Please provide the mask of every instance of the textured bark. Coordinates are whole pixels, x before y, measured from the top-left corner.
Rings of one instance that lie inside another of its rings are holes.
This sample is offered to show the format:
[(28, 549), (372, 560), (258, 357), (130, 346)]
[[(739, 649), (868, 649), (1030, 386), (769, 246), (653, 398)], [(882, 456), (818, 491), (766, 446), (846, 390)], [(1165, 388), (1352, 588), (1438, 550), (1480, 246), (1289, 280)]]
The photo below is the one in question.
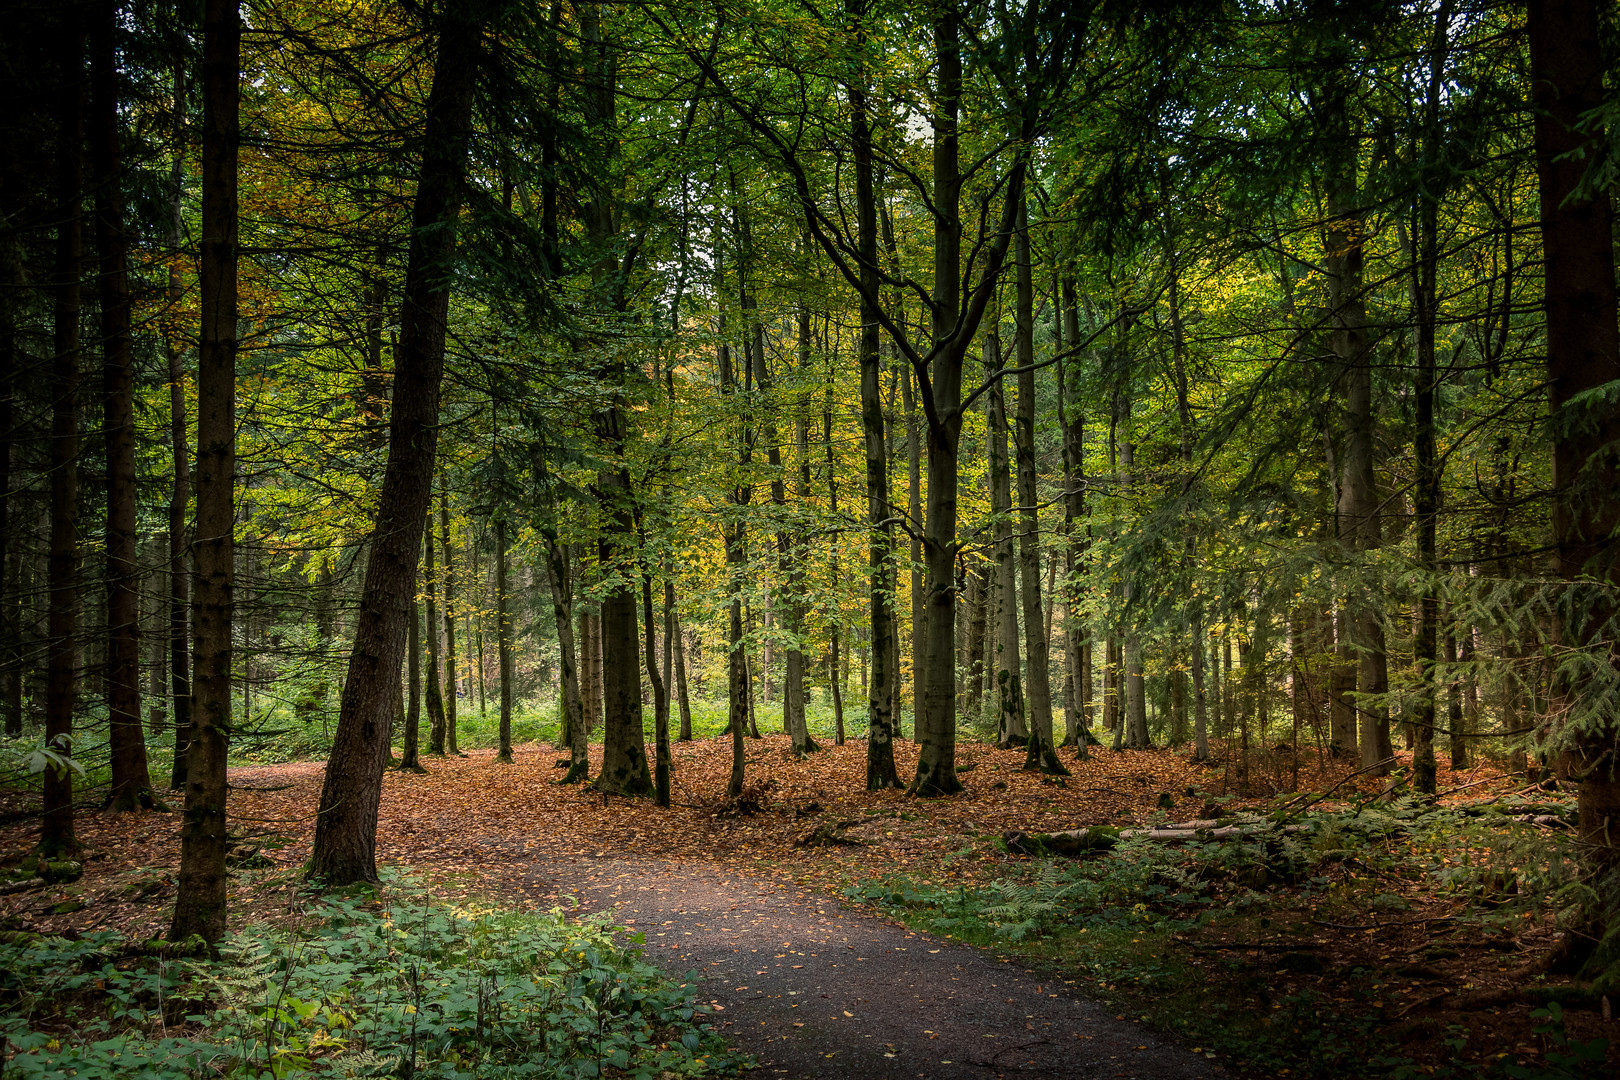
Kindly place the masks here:
[(653, 789), (656, 806), (666, 807), (670, 806), (671, 755), (669, 733), (669, 700), (667, 687), (659, 669), (651, 576), (644, 573), (641, 578), (646, 667), (651, 688), (655, 714), (655, 754), (653, 772)]
[(1020, 653), (1016, 552), (1013, 536), (1011, 483), (1007, 443), (1007, 423), (1003, 382), (994, 374), (1001, 368), (999, 337), (994, 330), (994, 314), (983, 340), (985, 378), (995, 379), (987, 396), (988, 475), (992, 513), (995, 517), (991, 598), (992, 623), (995, 635), (990, 677), (997, 696), (997, 745), (1004, 749), (1023, 745), (1028, 741)]
[[(432, 504), (430, 500), (428, 515), (424, 528), (425, 536), (422, 590), (424, 597), (425, 632), (427, 659), (424, 690), (425, 704), (430, 726), (429, 752), (443, 757), (446, 747), (445, 710), (439, 682), (440, 656), (438, 633), (438, 606), (436, 602), (438, 575), (434, 536)], [(413, 745), (411, 757), (411, 768), (417, 765)]]
[[(459, 689), (456, 660), (455, 608), (455, 566), (457, 554), (453, 546), (449, 519), (448, 492), (441, 486), (439, 505), (439, 521), (442, 541), (444, 604), (443, 616), (444, 630), (444, 684), (445, 694), (444, 709), (445, 753), (452, 755), (459, 754), (457, 738)], [(427, 526), (431, 531), (431, 518)]]
[(116, 812), (154, 806), (140, 711), (140, 577), (137, 554), (137, 509), (134, 398), (134, 362), (122, 190), (122, 165), (114, 38), (119, 6), (105, 0), (90, 7), (91, 99), (89, 141), (95, 188), (95, 235), (99, 266), (99, 297), (103, 370), (103, 435), (106, 457), (105, 571), (107, 592), (107, 634), (106, 693), (112, 780), (106, 805)]
[(508, 528), (504, 517), (497, 517), (495, 525), (496, 554), (495, 569), (495, 608), (497, 632), (497, 651), (500, 682), (499, 694), (498, 745), (497, 761), (509, 764), (513, 762), (511, 732), (514, 692), (515, 667), (510, 610)]
[(559, 684), (564, 712), (563, 723), (570, 752), (570, 767), (559, 783), (584, 783), (589, 781), (588, 735), (584, 720), (573, 619), (573, 575), (566, 544), (559, 543), (553, 529), (543, 533), (546, 542), (547, 576), (552, 598), (554, 618), (557, 629), (560, 658)]
[[(680, 626), (678, 613), (672, 612), (671, 621), (673, 640), (673, 650), (674, 678), (680, 715), (680, 723), (678, 741), (691, 741), (693, 737), (687, 670), (684, 631)], [(666, 587), (673, 603), (673, 582), (667, 582)]]
[(402, 753), (397, 767), (403, 771), (424, 772), (419, 761), (419, 738), (423, 699), (421, 622), (422, 614), (419, 606), (413, 601), (409, 614), (406, 657), (406, 683), (404, 716), (401, 728)]
[[(70, 753), (78, 680), (79, 537), (78, 416), (82, 239), (83, 33), (76, 6), (64, 5), (58, 31), (63, 85), (59, 91), (57, 127), (57, 229), (53, 291), (53, 359), (51, 376), (50, 493), (49, 521), (45, 740), (56, 753)], [(43, 814), (39, 848), (42, 855), (52, 856), (77, 850), (72, 811), (73, 772), (48, 767), (43, 774)]]
[[(1127, 620), (1120, 646), (1120, 660), (1123, 670), (1123, 700), (1124, 712), (1121, 724), (1125, 745), (1131, 748), (1148, 748), (1151, 744), (1147, 726), (1144, 670), (1141, 642), (1132, 603), (1135, 598), (1136, 586), (1128, 573), (1122, 573), (1121, 592), (1127, 614)], [(1119, 378), (1120, 389), (1117, 398), (1118, 420), (1123, 436), (1118, 445), (1118, 478), (1121, 489), (1129, 493), (1134, 481), (1134, 441), (1131, 436), (1132, 396), (1130, 390), (1130, 371), (1122, 362)]]
[(1069, 775), (1069, 771), (1059, 762), (1054, 747), (1052, 699), (1049, 681), (1049, 637), (1041, 593), (1041, 553), (1035, 448), (1034, 295), (1026, 203), (1019, 204), (1015, 246), (1015, 302), (1016, 358), (1019, 369), (1015, 441), (1021, 531), (1019, 549), (1026, 648), (1029, 704), (1028, 751), (1024, 768), (1054, 775)]
[(982, 711), (986, 669), (985, 660), (989, 585), (985, 561), (975, 558), (968, 564), (965, 602), (967, 612), (967, 629), (965, 637), (963, 665), (964, 673), (963, 709), (970, 718), (979, 716)]
[[(0, 494), (0, 551), (0, 717), (4, 717), (0, 728), (7, 737), (20, 737), (22, 730), (22, 698), (24, 659), (22, 616), (24, 602), (20, 587), (20, 544), (12, 537), (11, 471), (14, 445), (20, 441), (16, 423), (17, 374), (24, 360), (18, 345), (18, 320), (25, 279), (19, 240), (14, 229), (0, 230)], [(17, 179), (14, 168), (0, 162), (0, 221), (14, 219)], [(18, 92), (19, 71), (9, 66), (0, 73), (0, 101)], [(10, 139), (11, 132), (0, 129), (0, 140)]]
[(587, 740), (603, 718), (603, 639), (601, 635), (601, 622), (593, 609), (586, 607), (580, 611), (580, 634), (577, 639), (580, 646), (580, 707), (585, 717), (585, 736)]
[[(1603, 100), (1604, 90), (1596, 4), (1579, 0), (1530, 0), (1528, 30), (1536, 108), (1534, 134), (1546, 268), (1547, 366), (1553, 421), (1554, 536), (1560, 575), (1567, 581), (1593, 578), (1611, 586), (1617, 577), (1615, 528), (1620, 519), (1620, 474), (1610, 449), (1620, 437), (1620, 414), (1608, 396), (1584, 408), (1569, 404), (1579, 394), (1620, 380), (1620, 328), (1617, 324), (1612, 207), (1608, 191), (1576, 194), (1588, 155), (1604, 135), (1579, 131), (1577, 123)], [(1583, 718), (1572, 757), (1581, 775), (1579, 828), (1591, 864), (1602, 871), (1620, 866), (1620, 754), (1616, 753), (1617, 722), (1613, 715)], [(1568, 646), (1605, 648), (1614, 663), (1612, 639), (1597, 645), (1616, 612), (1608, 591), (1598, 601), (1577, 602), (1573, 587), (1559, 631)], [(1575, 699), (1580, 688), (1560, 685), (1554, 691), (1561, 700)]]
[(236, 355), (238, 210), (237, 206), (238, 116), (241, 29), (236, 0), (205, 0), (203, 15), (203, 103), (200, 279), (201, 321), (198, 352), (196, 506), (193, 535), (196, 582), (193, 607), (194, 676), (176, 904), (169, 937), (176, 942), (197, 933), (212, 943), (226, 933), (227, 739), (231, 729), (232, 628), (234, 597), (235, 363)]
[[(843, 703), (846, 657), (841, 656), (841, 629), (837, 620), (829, 617), (829, 682), (834, 711), (835, 745), (843, 746), (846, 738)], [(823, 437), (830, 518), (838, 521), (838, 495), (837, 472), (832, 434), (832, 385), (829, 379), (826, 394), (826, 402), (822, 413)], [(840, 563), (836, 540), (829, 547), (829, 564), (831, 580), (840, 580)]]
[[(1087, 416), (1078, 402), (1072, 401), (1068, 383), (1069, 362), (1058, 361), (1059, 421), (1063, 436), (1065, 563), (1065, 656), (1070, 688), (1065, 704), (1065, 746), (1074, 746), (1081, 758), (1089, 757), (1089, 730), (1092, 718), (1090, 653), (1090, 641), (1085, 612), (1081, 608), (1079, 578), (1083, 571), (1088, 547), (1082, 523), (1087, 518), (1084, 431)], [(1067, 341), (1071, 346), (1079, 343), (1078, 306), (1074, 282), (1063, 280), (1054, 290), (1056, 348), (1061, 354)]]
[(417, 558), (431, 498), (451, 273), (467, 152), (484, 5), (472, 2), (449, 6), (441, 11), (433, 82), (429, 95), (397, 347), (388, 455), (338, 725), (322, 791), (308, 874), (333, 886), (376, 880), (375, 843), (381, 776), (389, 751), (390, 680), (397, 680), (412, 599), (416, 591)]
[[(1368, 552), (1381, 546), (1381, 527), (1374, 463), (1375, 422), (1372, 398), (1372, 352), (1366, 325), (1363, 273), (1366, 228), (1358, 192), (1358, 147), (1348, 114), (1347, 87), (1342, 76), (1326, 94), (1324, 128), (1336, 147), (1325, 178), (1327, 214), (1324, 265), (1328, 282), (1330, 345), (1340, 369), (1343, 396), (1342, 445), (1339, 454), (1338, 532), (1341, 543), (1356, 552)], [(1358, 597), (1348, 605), (1348, 644), (1356, 654), (1358, 697), (1355, 704), (1362, 766), (1374, 766), (1392, 756), (1387, 708), (1373, 700), (1388, 691), (1388, 679), (1382, 627), (1370, 598)], [(1389, 771), (1386, 766), (1372, 770), (1375, 774)]]
[[(873, 151), (864, 71), (849, 88), (852, 111), (858, 242), (861, 266), (861, 324), (858, 346), (860, 378), (860, 407), (865, 449), (868, 537), (868, 579), (872, 664), (868, 696), (868, 731), (866, 785), (869, 791), (899, 786), (893, 751), (898, 659), (894, 609), (893, 527), (890, 521), (887, 451), (880, 383), (878, 233)], [(857, 20), (865, 16), (865, 0), (849, 0), (848, 10)]]

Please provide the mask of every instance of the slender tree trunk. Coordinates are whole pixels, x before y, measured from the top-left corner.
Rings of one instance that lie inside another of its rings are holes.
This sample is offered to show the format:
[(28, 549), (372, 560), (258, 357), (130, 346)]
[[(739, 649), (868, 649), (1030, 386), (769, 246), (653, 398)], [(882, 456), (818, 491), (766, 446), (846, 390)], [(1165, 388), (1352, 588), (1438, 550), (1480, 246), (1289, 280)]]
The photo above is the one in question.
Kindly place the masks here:
[(410, 609), (407, 642), (407, 678), (405, 712), (402, 730), (402, 751), (398, 766), (401, 771), (425, 772), (419, 761), (419, 739), (423, 700), (422, 644), (421, 635), (422, 614), (420, 605), (413, 601)]
[(140, 709), (140, 578), (137, 553), (137, 512), (133, 342), (123, 207), (118, 98), (114, 40), (118, 10), (115, 3), (105, 2), (91, 7), (90, 34), (91, 102), (90, 144), (95, 186), (95, 233), (99, 264), (99, 298), (104, 381), (104, 440), (107, 468), (106, 549), (107, 609), (107, 696), (112, 777), (107, 806), (116, 812), (152, 807), (153, 802)]
[(1034, 294), (1030, 244), (1028, 236), (1027, 203), (1020, 203), (1015, 240), (1015, 313), (1017, 366), (1021, 369), (1018, 379), (1018, 410), (1014, 427), (1021, 529), (1019, 548), (1026, 647), (1029, 712), (1028, 751), (1024, 768), (1059, 776), (1071, 774), (1057, 758), (1054, 744), (1048, 633), (1041, 594), (1041, 551), (1035, 449)]
[[(842, 746), (845, 742), (845, 730), (843, 705), (844, 663), (840, 655), (842, 635), (835, 608), (829, 621), (829, 681), (834, 710), (835, 745)], [(830, 518), (838, 521), (838, 494), (837, 475), (832, 436), (832, 387), (829, 379), (825, 406), (823, 410), (823, 444), (825, 454)], [(831, 580), (837, 581), (841, 578), (837, 536), (829, 542), (829, 567)]]
[[(674, 662), (674, 676), (680, 713), (680, 728), (678, 741), (691, 741), (693, 737), (692, 722), (688, 684), (684, 631), (680, 625), (678, 614), (672, 611)], [(666, 587), (673, 598), (673, 582), (666, 582)]]
[(570, 758), (569, 769), (559, 783), (586, 783), (589, 779), (588, 732), (583, 713), (583, 699), (580, 685), (573, 619), (573, 577), (567, 544), (559, 543), (554, 532), (545, 532), (548, 577), (552, 597), (554, 618), (558, 634), (560, 661), (560, 686)]
[(515, 665), (510, 608), (509, 577), (509, 555), (507, 525), (504, 517), (497, 516), (495, 524), (495, 603), (498, 659), (500, 683), (497, 762), (509, 764), (513, 762), (511, 728), (514, 699)]
[[(24, 660), (22, 612), (24, 601), (20, 588), (20, 541), (11, 534), (15, 523), (10, 510), (16, 498), (11, 494), (13, 447), (21, 441), (15, 406), (18, 373), (24, 359), (18, 345), (18, 325), (25, 278), (19, 239), (9, 228), (0, 237), (0, 716), (4, 717), (0, 728), (8, 738), (22, 735), (22, 699)], [(14, 174), (11, 169), (0, 169), (0, 220), (12, 220), (16, 199)], [(11, 72), (0, 73), (0, 100), (18, 92)]]
[[(1353, 550), (1364, 553), (1381, 546), (1381, 531), (1374, 465), (1374, 420), (1372, 404), (1372, 354), (1366, 326), (1363, 276), (1365, 225), (1359, 204), (1357, 147), (1348, 116), (1347, 88), (1341, 85), (1330, 91), (1327, 126), (1340, 147), (1326, 177), (1327, 227), (1325, 266), (1328, 285), (1332, 350), (1340, 366), (1344, 396), (1344, 424), (1338, 510), (1340, 539)], [(1373, 699), (1387, 692), (1387, 667), (1381, 623), (1371, 597), (1358, 597), (1348, 604), (1350, 641), (1358, 653), (1357, 709), (1362, 766), (1374, 766), (1392, 756), (1387, 709)], [(1373, 772), (1388, 772), (1387, 764)]]
[[(441, 757), (445, 754), (446, 735), (444, 702), (439, 685), (440, 657), (438, 634), (438, 610), (436, 600), (438, 577), (433, 520), (433, 508), (430, 502), (424, 529), (425, 536), (422, 590), (424, 596), (427, 663), (425, 686), (425, 704), (430, 726), (429, 751)], [(419, 767), (413, 746), (410, 765), (401, 767)]]
[(446, 8), (440, 15), (433, 83), (429, 95), (397, 346), (388, 456), (338, 726), (323, 785), (308, 875), (334, 886), (376, 880), (375, 841), (382, 772), (388, 756), (389, 680), (396, 679), (416, 584), (417, 561), (431, 498), (451, 275), (481, 36), (485, 4), (475, 2)]
[(200, 277), (201, 322), (198, 358), (197, 470), (194, 555), (197, 576), (193, 608), (195, 673), (187, 747), (184, 811), (176, 902), (169, 938), (177, 942), (196, 934), (216, 943), (226, 931), (226, 872), (227, 828), (226, 740), (231, 728), (230, 692), (234, 590), (235, 373), (237, 305), (237, 186), (240, 29), (237, 0), (205, 0), (203, 12), (203, 103)]
[(585, 608), (578, 615), (583, 719), (587, 741), (590, 734), (601, 722), (602, 672), (601, 666), (599, 621), (594, 610)]
[(978, 717), (982, 711), (986, 669), (985, 660), (989, 584), (983, 561), (975, 558), (967, 571), (968, 583), (966, 600), (967, 614), (967, 627), (964, 655), (965, 682), (963, 707), (968, 717)]
[(661, 807), (670, 806), (671, 756), (669, 733), (669, 699), (666, 685), (660, 673), (657, 655), (657, 637), (650, 574), (643, 573), (641, 582), (646, 664), (653, 699), (655, 718), (655, 754), (653, 772), (655, 804)]
[[(71, 752), (78, 685), (79, 626), (79, 459), (78, 400), (80, 380), (80, 330), (83, 190), (82, 157), (84, 85), (84, 37), (77, 6), (62, 7), (59, 42), (63, 81), (58, 98), (57, 226), (53, 307), (53, 358), (51, 382), (50, 489), (45, 737), (48, 748), (65, 756)], [(78, 851), (73, 818), (73, 771), (49, 766), (43, 773), (43, 810), (39, 852), (52, 856)]]
[(459, 685), (457, 666), (455, 623), (455, 567), (457, 552), (453, 546), (449, 519), (448, 492), (441, 484), (439, 515), (444, 567), (443, 576), (444, 598), (444, 678), (445, 698), (444, 717), (445, 739), (444, 752), (451, 755), (459, 754), (457, 734)]
[[(873, 153), (864, 70), (849, 88), (852, 111), (858, 242), (861, 266), (861, 293), (859, 351), (861, 417), (865, 447), (869, 537), (868, 568), (872, 669), (868, 699), (868, 732), (866, 785), (869, 791), (899, 786), (893, 751), (898, 660), (893, 605), (894, 596), (893, 527), (890, 521), (887, 453), (880, 383), (881, 366), (878, 317), (878, 229)], [(856, 20), (865, 20), (866, 0), (847, 0), (847, 9)]]
[(997, 692), (998, 746), (1004, 749), (1026, 744), (1029, 735), (1025, 722), (1018, 614), (1017, 568), (1012, 525), (1012, 496), (1007, 444), (1007, 424), (1003, 381), (995, 377), (1001, 366), (999, 337), (995, 329), (996, 317), (993, 313), (983, 339), (985, 379), (995, 379), (986, 398), (989, 457), (988, 472), (992, 513), (995, 517), (991, 606), (995, 631), (994, 660), (990, 667), (991, 679)]

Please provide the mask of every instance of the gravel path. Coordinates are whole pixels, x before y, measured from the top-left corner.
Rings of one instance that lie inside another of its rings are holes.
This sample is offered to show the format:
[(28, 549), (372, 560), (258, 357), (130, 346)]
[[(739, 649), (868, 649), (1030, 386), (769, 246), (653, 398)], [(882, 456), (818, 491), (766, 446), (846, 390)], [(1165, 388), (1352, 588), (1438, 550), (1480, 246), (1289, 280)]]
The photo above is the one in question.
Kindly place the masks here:
[(716, 1021), (736, 1045), (756, 1056), (762, 1077), (894, 1080), (987, 1080), (992, 1077), (1221, 1078), (1228, 1075), (1213, 1062), (1172, 1044), (1041, 977), (980, 950), (943, 941), (844, 906), (825, 895), (707, 865), (631, 857), (573, 855), (555, 851), (532, 852), (532, 879), (578, 895), (586, 910), (613, 909), (614, 917), (646, 935), (646, 955), (678, 976), (695, 970), (702, 981), (701, 998), (718, 1006)]

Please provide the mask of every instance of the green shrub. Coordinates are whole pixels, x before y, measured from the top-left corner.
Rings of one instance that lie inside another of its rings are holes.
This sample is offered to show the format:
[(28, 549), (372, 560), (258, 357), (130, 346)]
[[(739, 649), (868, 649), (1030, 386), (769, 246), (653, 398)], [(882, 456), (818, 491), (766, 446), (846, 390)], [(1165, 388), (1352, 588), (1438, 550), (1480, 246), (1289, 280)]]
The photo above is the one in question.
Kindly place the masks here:
[(598, 919), (570, 923), (561, 913), (531, 914), (438, 902), (419, 890), (395, 889), (385, 903), (356, 896), (322, 902), (319, 917), (297, 932), (256, 925), (226, 943), (218, 960), (120, 959), (135, 950), (114, 934), (94, 934), (75, 942), (47, 938), (0, 945), (0, 1030), (15, 1052), (5, 1071), (11, 1077), (77, 1077), (81, 1080), (163, 1080), (207, 1076), (264, 1078), (390, 1076), (508, 1078), (597, 1077), (608, 1067), (634, 1077), (701, 1076), (738, 1065), (706, 1027), (691, 983), (673, 984), (614, 938), (614, 929)]

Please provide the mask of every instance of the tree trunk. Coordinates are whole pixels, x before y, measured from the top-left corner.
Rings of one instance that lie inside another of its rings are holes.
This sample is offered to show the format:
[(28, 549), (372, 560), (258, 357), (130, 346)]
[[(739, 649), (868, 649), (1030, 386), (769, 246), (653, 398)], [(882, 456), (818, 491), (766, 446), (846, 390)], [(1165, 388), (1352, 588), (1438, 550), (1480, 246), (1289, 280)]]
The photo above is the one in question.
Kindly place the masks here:
[(107, 468), (106, 546), (107, 612), (107, 698), (112, 782), (106, 805), (115, 812), (154, 806), (140, 711), (140, 578), (137, 553), (136, 433), (134, 411), (134, 362), (122, 187), (118, 95), (114, 40), (119, 7), (106, 1), (90, 8), (91, 125), (90, 144), (95, 186), (95, 233), (99, 264), (99, 298), (104, 380), (104, 439)]
[(1001, 367), (999, 337), (995, 329), (996, 317), (993, 313), (983, 339), (983, 361), (986, 380), (995, 379), (987, 396), (987, 440), (989, 451), (988, 476), (994, 525), (992, 603), (995, 642), (990, 677), (997, 694), (997, 746), (1004, 749), (1025, 745), (1029, 736), (1025, 721), (1021, 665), (1016, 560), (1013, 536), (1011, 485), (1007, 445), (1007, 424), (1003, 381), (995, 376)]
[(986, 668), (985, 664), (988, 596), (989, 586), (983, 560), (972, 558), (967, 571), (967, 594), (965, 600), (967, 611), (967, 631), (965, 636), (963, 666), (965, 673), (963, 708), (969, 718), (978, 717), (982, 712)]
[(449, 520), (448, 493), (441, 484), (439, 515), (444, 568), (443, 573), (444, 599), (444, 676), (445, 698), (444, 718), (445, 738), (444, 753), (458, 755), (458, 686), (455, 623), (455, 563), (457, 555), (453, 546)]
[(583, 714), (583, 696), (581, 691), (573, 619), (573, 575), (567, 545), (559, 542), (554, 530), (542, 533), (546, 542), (547, 576), (552, 596), (554, 619), (557, 628), (560, 658), (560, 687), (570, 759), (569, 769), (559, 784), (589, 782), (588, 727)]
[(1035, 448), (1034, 295), (1026, 203), (1019, 203), (1015, 245), (1015, 311), (1018, 400), (1015, 440), (1021, 531), (1019, 548), (1026, 647), (1029, 708), (1028, 751), (1024, 768), (1059, 776), (1070, 774), (1057, 758), (1054, 743), (1050, 673), (1049, 641), (1041, 594), (1041, 554)]
[[(80, 446), (78, 424), (83, 188), (81, 143), (83, 135), (83, 31), (76, 6), (63, 6), (59, 31), (63, 82), (59, 92), (56, 250), (55, 255), (53, 360), (51, 380), (50, 491), (45, 737), (48, 748), (64, 756), (70, 753), (77, 693), (79, 640), (79, 488), (78, 461)], [(73, 817), (73, 771), (49, 767), (43, 773), (43, 810), (39, 854), (52, 857), (78, 850)]]
[(413, 600), (410, 608), (407, 641), (407, 677), (404, 721), (402, 729), (402, 751), (398, 766), (401, 771), (425, 772), (419, 761), (419, 739), (423, 697), (421, 622), (421, 607)]
[(511, 764), (513, 760), (511, 735), (515, 673), (508, 581), (509, 577), (509, 557), (507, 524), (503, 516), (497, 516), (495, 524), (496, 555), (495, 568), (495, 604), (499, 677), (498, 762)]
[(656, 805), (667, 808), (670, 804), (671, 758), (669, 735), (669, 702), (667, 688), (659, 670), (654, 612), (650, 574), (643, 573), (641, 579), (646, 665), (652, 692), (655, 716), (655, 755), (653, 773), (654, 796)]
[[(1604, 99), (1603, 58), (1599, 43), (1597, 4), (1580, 0), (1530, 0), (1528, 30), (1536, 107), (1534, 131), (1546, 273), (1547, 369), (1552, 410), (1554, 503), (1553, 528), (1560, 576), (1570, 583), (1596, 577), (1600, 587), (1569, 585), (1559, 602), (1560, 636), (1565, 647), (1604, 651), (1609, 665), (1615, 664), (1612, 586), (1616, 576), (1614, 532), (1620, 516), (1620, 474), (1611, 452), (1620, 435), (1620, 410), (1605, 396), (1599, 404), (1571, 404), (1574, 399), (1620, 380), (1620, 327), (1617, 320), (1611, 201), (1607, 190), (1579, 191), (1589, 156), (1603, 141), (1602, 131), (1583, 131), (1579, 125)], [(1580, 714), (1577, 706), (1572, 763), (1580, 776), (1579, 829), (1591, 865), (1602, 873), (1620, 864), (1620, 759), (1614, 750), (1617, 722), (1611, 712)], [(1579, 701), (1580, 690), (1560, 674), (1555, 690), (1559, 703)]]
[(375, 840), (382, 771), (388, 756), (389, 681), (397, 678), (416, 581), (417, 560), (431, 497), (451, 274), (482, 32), (483, 3), (448, 6), (439, 17), (437, 53), (428, 104), (397, 345), (388, 455), (338, 725), (324, 781), (308, 875), (335, 887), (376, 879)]
[(176, 902), (169, 937), (176, 942), (196, 934), (213, 943), (226, 933), (227, 782), (226, 739), (231, 726), (230, 692), (234, 575), (235, 382), (238, 214), (237, 210), (238, 112), (241, 31), (237, 0), (205, 0), (203, 12), (203, 99), (200, 298), (201, 314), (198, 360), (197, 469), (194, 556), (197, 577), (193, 604), (194, 674), (186, 763), (185, 798)]
[[(1344, 398), (1344, 412), (1338, 506), (1339, 538), (1354, 552), (1368, 552), (1381, 546), (1381, 526), (1374, 463), (1375, 422), (1372, 399), (1372, 354), (1366, 326), (1363, 277), (1365, 226), (1358, 193), (1358, 147), (1348, 114), (1348, 91), (1343, 75), (1329, 94), (1325, 127), (1338, 148), (1325, 177), (1327, 214), (1324, 266), (1328, 283), (1330, 346), (1340, 366)], [(1357, 710), (1362, 766), (1373, 766), (1392, 756), (1387, 708), (1373, 699), (1387, 692), (1387, 667), (1382, 628), (1372, 596), (1357, 596), (1348, 601), (1348, 628), (1357, 659)], [(1388, 765), (1371, 770), (1376, 774), (1388, 772)]]
[[(845, 742), (843, 695), (846, 657), (841, 657), (841, 631), (835, 609), (829, 613), (829, 682), (834, 709), (835, 745), (842, 746)], [(835, 521), (839, 519), (837, 474), (832, 435), (832, 384), (829, 378), (822, 418), (830, 517)], [(835, 582), (841, 580), (838, 540), (835, 535), (829, 543), (829, 559), (830, 579)]]
[[(1059, 423), (1063, 437), (1064, 495), (1064, 530), (1067, 541), (1064, 551), (1065, 657), (1071, 689), (1065, 703), (1065, 746), (1073, 746), (1082, 759), (1089, 757), (1089, 730), (1091, 719), (1091, 697), (1088, 630), (1080, 599), (1079, 577), (1083, 573), (1086, 550), (1081, 521), (1088, 516), (1085, 503), (1084, 410), (1072, 401), (1068, 381), (1069, 364), (1060, 359), (1058, 363)], [(1055, 347), (1060, 355), (1065, 348), (1065, 338), (1071, 346), (1079, 343), (1078, 312), (1074, 284), (1066, 280), (1054, 287)]]
[[(674, 676), (680, 713), (680, 729), (678, 741), (692, 741), (692, 721), (688, 684), (684, 631), (680, 624), (678, 613), (672, 612), (674, 663)], [(673, 598), (673, 582), (666, 582), (666, 587)]]
[[(440, 658), (438, 631), (438, 610), (436, 599), (438, 583), (433, 522), (433, 509), (430, 496), (428, 514), (424, 529), (425, 539), (422, 591), (424, 596), (427, 663), (425, 686), (425, 704), (430, 726), (430, 753), (441, 756), (445, 755), (446, 743), (445, 710), (439, 682)], [(401, 767), (419, 767), (413, 745), (410, 766)]]
[[(864, 71), (849, 88), (852, 112), (858, 241), (861, 267), (859, 355), (861, 416), (865, 448), (869, 538), (868, 573), (872, 667), (868, 697), (867, 790), (900, 787), (893, 754), (898, 658), (893, 606), (895, 592), (892, 525), (890, 521), (887, 451), (880, 383), (878, 229), (873, 153)], [(848, 11), (858, 20), (865, 18), (866, 0), (848, 0)]]
[(588, 741), (590, 733), (601, 723), (602, 679), (599, 618), (593, 609), (585, 608), (578, 614), (583, 724)]

